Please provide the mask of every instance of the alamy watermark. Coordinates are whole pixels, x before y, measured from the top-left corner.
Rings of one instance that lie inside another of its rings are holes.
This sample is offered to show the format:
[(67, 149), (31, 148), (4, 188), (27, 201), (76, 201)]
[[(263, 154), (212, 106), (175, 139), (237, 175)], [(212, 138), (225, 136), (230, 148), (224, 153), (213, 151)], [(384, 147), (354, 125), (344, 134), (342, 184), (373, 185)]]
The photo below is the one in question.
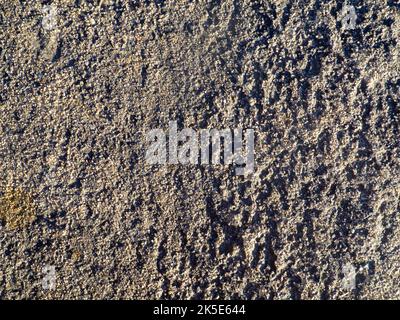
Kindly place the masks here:
[(343, 30), (352, 30), (356, 28), (357, 17), (355, 7), (346, 3), (343, 7), (341, 17), (342, 26)]
[(355, 290), (356, 288), (356, 278), (357, 274), (356, 269), (351, 263), (346, 263), (342, 268), (343, 277), (342, 282), (344, 289), (349, 290)]
[[(147, 133), (147, 139), (150, 144), (146, 152), (146, 164), (187, 164), (216, 165), (220, 164), (229, 165), (236, 165), (235, 171), (236, 175), (247, 175), (254, 172), (254, 129), (243, 130), (242, 128), (230, 129), (202, 129), (198, 132), (190, 128), (185, 128), (178, 132), (177, 121), (170, 121), (169, 124), (168, 134), (161, 129), (153, 129)], [(243, 140), (243, 135), (245, 138), (245, 144)]]
[(46, 5), (42, 8), (42, 12), (44, 15), (42, 22), (42, 26), (44, 30), (50, 31), (56, 28), (57, 26), (57, 13), (58, 15), (57, 7), (53, 5)]
[(42, 279), (42, 288), (45, 290), (54, 290), (56, 285), (56, 273), (55, 266), (53, 266), (45, 265), (47, 266), (43, 267), (42, 272), (44, 276)]

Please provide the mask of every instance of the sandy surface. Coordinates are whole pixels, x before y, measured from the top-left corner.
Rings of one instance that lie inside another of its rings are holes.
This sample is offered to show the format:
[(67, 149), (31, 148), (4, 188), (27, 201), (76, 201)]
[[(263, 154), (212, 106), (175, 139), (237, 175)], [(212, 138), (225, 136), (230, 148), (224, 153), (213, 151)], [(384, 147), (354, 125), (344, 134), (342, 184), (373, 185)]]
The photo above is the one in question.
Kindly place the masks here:
[[(342, 21), (343, 0), (226, 0), (166, 1), (78, 0), (32, 1), (0, 0), (0, 299), (156, 298), (253, 299), (400, 299), (400, 151), (399, 147), (400, 55), (400, 4), (398, 0), (352, 0), (357, 17), (355, 29), (345, 30)], [(171, 165), (147, 165), (145, 133), (154, 128), (167, 128), (170, 120), (177, 120), (180, 128), (254, 128), (256, 171), (247, 177), (235, 175), (233, 166)], [(49, 288), (47, 270), (53, 267), (55, 282)]]

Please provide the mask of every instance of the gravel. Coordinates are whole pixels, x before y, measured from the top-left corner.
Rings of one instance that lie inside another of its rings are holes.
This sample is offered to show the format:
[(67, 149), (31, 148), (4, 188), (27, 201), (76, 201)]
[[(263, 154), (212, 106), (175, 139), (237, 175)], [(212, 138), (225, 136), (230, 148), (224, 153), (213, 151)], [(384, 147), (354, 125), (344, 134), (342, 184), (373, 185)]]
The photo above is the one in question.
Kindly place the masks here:
[[(400, 2), (396, 0), (348, 0), (347, 5), (354, 7), (357, 20), (346, 20), (345, 1), (339, 0), (170, 0), (138, 1), (107, 0), (1, 1), (0, 6), (0, 231), (0, 299), (400, 299), (400, 153), (399, 144), (400, 68)], [(156, 128), (168, 129), (168, 122), (177, 120), (179, 128), (253, 128), (255, 133), (255, 170), (250, 176), (237, 176), (232, 165), (148, 165), (145, 160), (147, 131)]]

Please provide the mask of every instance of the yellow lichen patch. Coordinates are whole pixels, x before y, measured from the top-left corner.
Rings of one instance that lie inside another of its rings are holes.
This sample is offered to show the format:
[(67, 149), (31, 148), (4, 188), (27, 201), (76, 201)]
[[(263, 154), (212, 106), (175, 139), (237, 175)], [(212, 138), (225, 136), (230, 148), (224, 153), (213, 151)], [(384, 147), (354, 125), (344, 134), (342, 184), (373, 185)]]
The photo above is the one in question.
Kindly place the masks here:
[(22, 227), (32, 222), (35, 216), (35, 213), (32, 196), (28, 193), (20, 189), (13, 189), (7, 188), (5, 192), (0, 196), (0, 218), (5, 224), (8, 229), (14, 229)]

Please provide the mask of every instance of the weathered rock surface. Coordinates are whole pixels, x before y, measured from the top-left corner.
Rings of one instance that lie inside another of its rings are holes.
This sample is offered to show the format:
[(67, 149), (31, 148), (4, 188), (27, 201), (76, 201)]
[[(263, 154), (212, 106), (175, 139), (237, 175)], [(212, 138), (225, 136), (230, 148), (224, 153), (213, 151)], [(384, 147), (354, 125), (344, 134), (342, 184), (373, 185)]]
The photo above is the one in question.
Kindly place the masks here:
[[(400, 298), (400, 151), (399, 147), (400, 53), (400, 1), (350, 0), (357, 13), (356, 28), (346, 31), (342, 24), (343, 0), (258, 0), (134, 1), (108, 0), (4, 1), (0, 2), (0, 206), (0, 299), (40, 298), (136, 298), (345, 299)], [(250, 177), (235, 176), (232, 166), (147, 165), (144, 159), (146, 148), (145, 133), (154, 128), (167, 128), (170, 120), (177, 120), (180, 128), (254, 128), (256, 135), (256, 170)], [(43, 289), (43, 267), (55, 266), (56, 284), (54, 290)], [(29, 218), (9, 218), (10, 214), (23, 215), (25, 210)]]

